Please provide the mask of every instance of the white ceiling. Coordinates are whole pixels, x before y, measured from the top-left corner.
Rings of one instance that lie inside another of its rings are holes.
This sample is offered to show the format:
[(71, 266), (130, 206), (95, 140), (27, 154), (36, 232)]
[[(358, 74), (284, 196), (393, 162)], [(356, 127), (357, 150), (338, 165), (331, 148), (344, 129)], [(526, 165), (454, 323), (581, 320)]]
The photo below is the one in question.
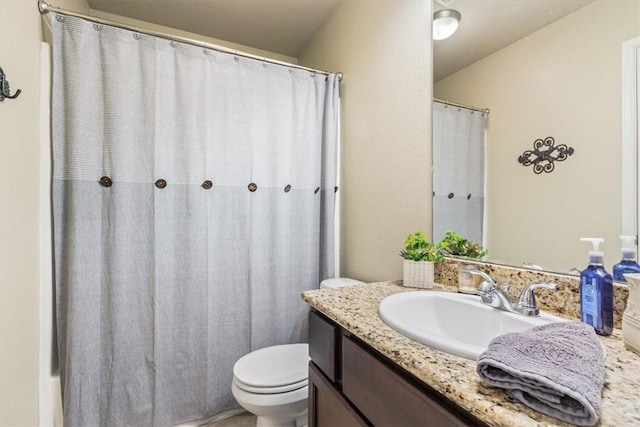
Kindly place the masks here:
[[(88, 0), (89, 5), (93, 9), (150, 22), (297, 58), (304, 47), (340, 2), (356, 0)], [(434, 82), (439, 80), (547, 25), (594, 0), (435, 0), (434, 10), (443, 9), (442, 3), (461, 12), (462, 17), (459, 29), (450, 39), (434, 42)]]
[(501, 49), (580, 8), (594, 0), (440, 0), (448, 5), (444, 8), (439, 2), (434, 2), (434, 11), (446, 8), (458, 10), (462, 16), (458, 30), (448, 39), (433, 42), (434, 52), (434, 81), (437, 81)]

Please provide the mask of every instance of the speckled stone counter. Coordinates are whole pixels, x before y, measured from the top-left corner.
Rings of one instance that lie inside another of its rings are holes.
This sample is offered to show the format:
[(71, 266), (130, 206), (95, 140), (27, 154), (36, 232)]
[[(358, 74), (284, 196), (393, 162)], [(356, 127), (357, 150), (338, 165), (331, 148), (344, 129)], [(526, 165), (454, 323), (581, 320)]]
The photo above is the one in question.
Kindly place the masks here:
[[(543, 310), (556, 314), (564, 315), (570, 318), (579, 319), (580, 298), (579, 289), (580, 280), (578, 276), (540, 271), (489, 263), (463, 258), (458, 258), (447, 256), (442, 263), (435, 264), (435, 282), (457, 287), (459, 266), (463, 264), (472, 265), (488, 274), (503, 290), (505, 285), (509, 285), (508, 292), (512, 299), (517, 299), (525, 285), (536, 282), (553, 282), (557, 284), (557, 290), (548, 290), (540, 289), (536, 291), (538, 306)], [(625, 310), (628, 296), (628, 285), (614, 282), (614, 326), (620, 328), (623, 314)]]
[[(399, 367), (430, 386), (489, 425), (502, 426), (565, 426), (569, 425), (534, 411), (510, 398), (503, 390), (484, 385), (477, 375), (475, 362), (439, 351), (405, 337), (382, 322), (377, 313), (378, 304), (385, 297), (396, 293), (420, 290), (401, 286), (399, 282), (383, 282), (338, 289), (321, 289), (304, 292), (302, 297), (309, 304), (339, 324), (345, 329), (396, 363)], [(640, 426), (640, 357), (625, 348), (621, 338), (620, 330), (615, 330), (611, 337), (600, 337), (607, 351), (605, 385), (603, 393), (603, 411), (598, 426)], [(436, 287), (433, 291), (452, 291), (453, 287), (441, 285)]]

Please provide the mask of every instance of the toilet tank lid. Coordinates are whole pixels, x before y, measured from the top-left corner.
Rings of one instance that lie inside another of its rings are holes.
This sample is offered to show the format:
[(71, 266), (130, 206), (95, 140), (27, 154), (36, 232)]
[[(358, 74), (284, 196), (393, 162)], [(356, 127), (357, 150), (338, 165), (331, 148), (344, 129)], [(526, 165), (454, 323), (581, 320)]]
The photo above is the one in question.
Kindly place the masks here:
[(327, 279), (323, 280), (320, 285), (320, 288), (335, 288), (358, 285), (365, 283), (363, 282), (348, 278), (338, 277), (340, 278), (335, 278)]

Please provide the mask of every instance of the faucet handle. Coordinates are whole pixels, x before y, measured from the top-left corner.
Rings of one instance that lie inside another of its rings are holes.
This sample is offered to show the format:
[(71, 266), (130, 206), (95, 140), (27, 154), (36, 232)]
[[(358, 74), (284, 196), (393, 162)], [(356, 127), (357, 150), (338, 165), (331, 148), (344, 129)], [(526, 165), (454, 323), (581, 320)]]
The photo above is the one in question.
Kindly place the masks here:
[(519, 309), (529, 315), (539, 315), (539, 309), (537, 305), (534, 293), (534, 290), (542, 288), (545, 289), (557, 289), (557, 284), (549, 282), (536, 282), (530, 284), (524, 288), (521, 294), (519, 300), (518, 305)]
[(497, 285), (489, 275), (482, 271), (477, 269), (467, 270), (468, 273), (479, 276), (484, 280), (479, 284), (476, 292), (481, 298), (484, 303), (490, 304), (493, 299), (490, 295), (495, 289), (499, 289)]
[(493, 279), (486, 273), (478, 269), (470, 269), (472, 270), (467, 270), (468, 273), (482, 277), (483, 281), (483, 282), (480, 287), (485, 284), (490, 286), (494, 286), (497, 287), (497, 285)]

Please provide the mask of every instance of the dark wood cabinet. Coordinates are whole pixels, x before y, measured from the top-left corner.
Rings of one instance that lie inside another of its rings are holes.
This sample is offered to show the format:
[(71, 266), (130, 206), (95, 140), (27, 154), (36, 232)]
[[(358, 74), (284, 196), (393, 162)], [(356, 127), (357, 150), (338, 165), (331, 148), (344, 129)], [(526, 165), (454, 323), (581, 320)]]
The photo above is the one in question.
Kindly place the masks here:
[(309, 365), (309, 427), (339, 427), (374, 426), (379, 427), (450, 426), (486, 425), (438, 393), (400, 369), (372, 348), (365, 344), (317, 311), (311, 310), (309, 322), (309, 341), (311, 361)]
[(359, 427), (368, 425), (366, 421), (359, 415), (351, 405), (335, 387), (321, 372), (311, 361), (309, 367), (309, 427)]
[(338, 326), (329, 321), (324, 319), (319, 315), (312, 311), (309, 316), (309, 355), (317, 367), (334, 383), (337, 379), (337, 373), (339, 361), (337, 357), (339, 354), (337, 347), (339, 340), (339, 330)]

